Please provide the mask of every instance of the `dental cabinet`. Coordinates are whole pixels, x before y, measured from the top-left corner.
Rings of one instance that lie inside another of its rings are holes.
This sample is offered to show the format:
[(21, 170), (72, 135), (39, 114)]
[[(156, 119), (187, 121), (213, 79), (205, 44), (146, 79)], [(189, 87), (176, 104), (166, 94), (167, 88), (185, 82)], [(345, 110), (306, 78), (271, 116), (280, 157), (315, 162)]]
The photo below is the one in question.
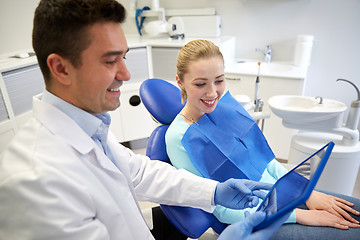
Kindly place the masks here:
[(35, 56), (23, 59), (12, 57), (1, 57), (0, 60), (0, 136), (0, 151), (2, 151), (15, 134), (21, 125), (25, 123), (31, 116), (32, 102), (32, 97), (42, 92), (44, 88), (43, 78)]

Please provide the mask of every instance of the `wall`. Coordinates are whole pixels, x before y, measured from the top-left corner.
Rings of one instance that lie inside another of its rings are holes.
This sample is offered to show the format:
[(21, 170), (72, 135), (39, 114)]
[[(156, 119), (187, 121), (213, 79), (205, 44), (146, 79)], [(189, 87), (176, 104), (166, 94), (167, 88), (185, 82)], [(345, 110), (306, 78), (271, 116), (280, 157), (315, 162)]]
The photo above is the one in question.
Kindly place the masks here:
[(0, 0), (0, 55), (5, 54), (11, 52), (17, 52), (26, 49), (32, 49), (31, 39), (33, 19), (34, 11), (39, 1), (40, 0)]
[[(311, 96), (321, 96), (338, 100), (350, 105), (351, 101), (357, 98), (355, 90), (348, 84), (334, 81), (338, 78), (345, 78), (355, 82), (360, 88), (360, 69), (359, 65), (360, 47), (360, 33), (359, 29), (360, 17), (360, 0), (354, 0), (224, 0), (220, 1), (216, 0), (160, 0), (160, 6), (166, 8), (191, 8), (214, 7), (222, 18), (222, 27), (223, 35), (231, 35), (236, 36), (237, 40), (236, 56), (240, 58), (255, 58), (260, 57), (259, 53), (255, 52), (254, 48), (263, 48), (268, 44), (272, 44), (274, 61), (292, 61), (295, 38), (299, 34), (309, 34), (315, 36), (311, 65), (309, 69), (305, 94)], [(0, 0), (0, 54), (31, 48), (31, 34), (33, 13), (39, 0)], [(131, 34), (137, 34), (133, 16), (129, 13), (129, 18), (124, 26), (126, 33)], [(125, 6), (129, 6), (130, 0), (120, 0)], [(139, 6), (146, 4), (149, 0), (139, 0)]]

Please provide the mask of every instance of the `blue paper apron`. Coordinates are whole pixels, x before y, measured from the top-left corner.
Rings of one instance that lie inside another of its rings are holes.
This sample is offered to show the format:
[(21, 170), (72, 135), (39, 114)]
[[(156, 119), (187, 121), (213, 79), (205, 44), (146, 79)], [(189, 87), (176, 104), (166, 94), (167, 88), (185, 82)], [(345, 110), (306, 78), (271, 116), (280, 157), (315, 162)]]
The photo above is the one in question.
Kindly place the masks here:
[(216, 108), (212, 113), (206, 114), (196, 124), (192, 124), (185, 133), (182, 140), (182, 144), (187, 152), (192, 162), (196, 168), (204, 177), (216, 180), (222, 182), (230, 178), (243, 178), (259, 181), (268, 163), (275, 157), (260, 129), (255, 122), (242, 106), (227, 92), (220, 100)]

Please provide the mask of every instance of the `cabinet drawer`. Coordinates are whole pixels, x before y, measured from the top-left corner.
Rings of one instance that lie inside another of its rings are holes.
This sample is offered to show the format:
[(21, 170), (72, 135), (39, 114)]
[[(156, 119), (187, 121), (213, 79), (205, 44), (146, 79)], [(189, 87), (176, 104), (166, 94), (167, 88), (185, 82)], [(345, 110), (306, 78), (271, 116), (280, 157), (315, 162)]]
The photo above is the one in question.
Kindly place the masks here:
[[(25, 67), (24, 67), (1, 73), (11, 105), (13, 111), (16, 116), (32, 109), (32, 100), (33, 96), (38, 94), (42, 92), (44, 88), (44, 82), (39, 66), (37, 64)], [(8, 118), (7, 112), (4, 108), (3, 97), (0, 103), (0, 121)]]

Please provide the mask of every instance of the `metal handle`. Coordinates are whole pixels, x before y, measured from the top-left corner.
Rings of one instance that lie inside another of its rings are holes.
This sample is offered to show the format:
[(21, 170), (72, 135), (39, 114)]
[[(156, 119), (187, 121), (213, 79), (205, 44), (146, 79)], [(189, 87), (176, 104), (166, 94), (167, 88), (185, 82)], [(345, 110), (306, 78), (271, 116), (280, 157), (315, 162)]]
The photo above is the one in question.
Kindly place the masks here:
[(350, 81), (345, 79), (340, 79), (340, 78), (335, 81), (344, 81), (349, 83), (350, 84), (356, 89), (358, 97), (357, 96), (357, 101), (360, 101), (360, 92), (358, 88), (354, 83)]
[(315, 99), (321, 98), (320, 99), (319, 104), (322, 104), (323, 102), (323, 97), (319, 96), (315, 97)]

